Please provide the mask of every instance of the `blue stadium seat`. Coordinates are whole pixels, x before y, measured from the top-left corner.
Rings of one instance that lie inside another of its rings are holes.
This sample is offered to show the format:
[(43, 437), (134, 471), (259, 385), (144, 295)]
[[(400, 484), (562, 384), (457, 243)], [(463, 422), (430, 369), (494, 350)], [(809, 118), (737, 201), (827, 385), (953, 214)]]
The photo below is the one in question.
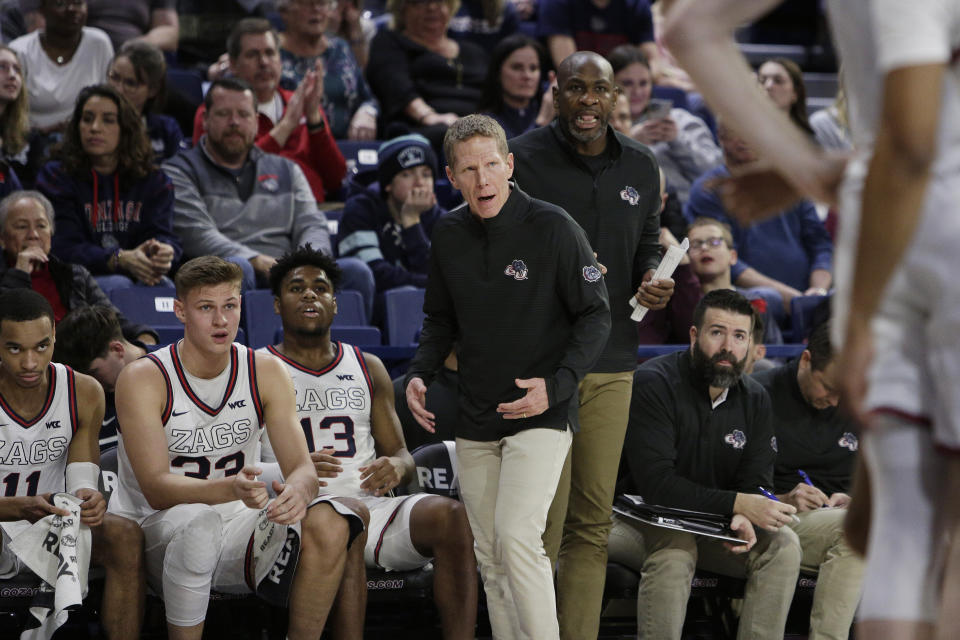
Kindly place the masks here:
[(193, 104), (198, 106), (203, 100), (204, 95), (203, 90), (203, 78), (195, 71), (168, 67), (167, 72), (167, 84), (180, 93)]
[(417, 336), (422, 326), (424, 317), (423, 308), (425, 289), (409, 287), (403, 287), (384, 291), (385, 315), (388, 344), (392, 346), (408, 346), (415, 344)]
[(169, 344), (183, 337), (183, 326), (173, 313), (173, 301), (175, 297), (175, 289), (171, 287), (155, 287), (136, 286), (126, 288), (114, 289), (111, 293), (111, 301), (131, 322), (149, 325), (159, 334), (159, 344)]
[(346, 326), (334, 324), (331, 328), (331, 339), (362, 347), (372, 345), (381, 345), (381, 336), (380, 331), (377, 327), (367, 326)]
[(363, 326), (367, 324), (362, 295), (360, 292), (352, 290), (341, 290), (336, 293), (337, 305), (337, 312), (333, 322), (333, 326)]
[(345, 160), (350, 171), (356, 173), (371, 169), (375, 169), (378, 165), (378, 156), (377, 151), (383, 141), (366, 141), (338, 140), (337, 145)]
[(800, 296), (794, 297), (791, 301), (791, 342), (799, 343), (804, 341), (807, 338), (814, 327), (815, 321), (815, 315), (821, 304), (828, 300), (830, 296)]
[(272, 339), (281, 326), (280, 317), (274, 312), (273, 303), (273, 293), (267, 289), (248, 290), (243, 297), (243, 304), (244, 326), (247, 337), (247, 345), (253, 349), (257, 349), (272, 343)]

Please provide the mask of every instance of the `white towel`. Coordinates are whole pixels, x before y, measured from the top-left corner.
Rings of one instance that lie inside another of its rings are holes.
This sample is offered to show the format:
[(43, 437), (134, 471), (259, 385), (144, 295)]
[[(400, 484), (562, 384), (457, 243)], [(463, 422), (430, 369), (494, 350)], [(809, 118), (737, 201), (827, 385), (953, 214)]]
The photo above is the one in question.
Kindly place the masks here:
[(67, 619), (69, 611), (80, 607), (88, 589), (87, 581), (91, 550), (91, 533), (89, 527), (80, 523), (80, 509), (81, 499), (66, 493), (57, 493), (53, 498), (54, 505), (70, 512), (69, 516), (51, 515), (39, 520), (14, 538), (9, 546), (23, 564), (40, 577), (43, 582), (30, 610), (39, 626), (22, 632), (21, 640), (47, 640)]

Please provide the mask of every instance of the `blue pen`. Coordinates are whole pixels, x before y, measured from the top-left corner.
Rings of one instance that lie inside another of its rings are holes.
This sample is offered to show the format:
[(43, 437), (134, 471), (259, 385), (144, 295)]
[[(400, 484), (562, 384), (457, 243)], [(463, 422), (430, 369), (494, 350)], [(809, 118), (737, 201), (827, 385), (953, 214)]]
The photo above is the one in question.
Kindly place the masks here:
[[(771, 492), (761, 486), (758, 486), (759, 491), (767, 498), (778, 502), (783, 502), (778, 498)], [(792, 514), (791, 517), (795, 522), (800, 522), (799, 518), (796, 515)]]
[[(810, 478), (808, 474), (802, 469), (798, 469), (797, 472), (801, 477), (806, 484), (812, 487), (815, 487)], [(822, 507), (829, 507), (829, 504), (823, 504)]]

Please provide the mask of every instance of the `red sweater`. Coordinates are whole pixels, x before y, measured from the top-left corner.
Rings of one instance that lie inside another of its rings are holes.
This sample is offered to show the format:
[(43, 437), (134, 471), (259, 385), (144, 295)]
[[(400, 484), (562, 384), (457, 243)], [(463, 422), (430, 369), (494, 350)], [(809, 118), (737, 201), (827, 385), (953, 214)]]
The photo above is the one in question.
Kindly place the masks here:
[[(333, 137), (325, 114), (321, 107), (321, 115), (326, 126), (313, 134), (309, 132), (305, 121), (302, 121), (289, 137), (285, 145), (281, 147), (269, 133), (276, 125), (266, 116), (258, 112), (258, 130), (255, 144), (264, 151), (285, 157), (297, 163), (303, 171), (318, 203), (325, 201), (326, 192), (336, 191), (340, 186), (346, 174), (346, 163)], [(193, 134), (193, 144), (197, 144), (201, 136), (205, 133), (204, 124), (205, 105), (201, 104), (195, 115)], [(278, 88), (285, 109), (293, 92)]]

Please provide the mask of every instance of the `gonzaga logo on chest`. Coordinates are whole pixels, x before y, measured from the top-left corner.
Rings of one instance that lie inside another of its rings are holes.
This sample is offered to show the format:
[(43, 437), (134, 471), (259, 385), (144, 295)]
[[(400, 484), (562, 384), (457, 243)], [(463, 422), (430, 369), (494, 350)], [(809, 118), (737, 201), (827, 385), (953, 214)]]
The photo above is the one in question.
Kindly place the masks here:
[(519, 259), (514, 259), (504, 270), (505, 275), (510, 276), (519, 281), (528, 279), (528, 269), (524, 261)]

